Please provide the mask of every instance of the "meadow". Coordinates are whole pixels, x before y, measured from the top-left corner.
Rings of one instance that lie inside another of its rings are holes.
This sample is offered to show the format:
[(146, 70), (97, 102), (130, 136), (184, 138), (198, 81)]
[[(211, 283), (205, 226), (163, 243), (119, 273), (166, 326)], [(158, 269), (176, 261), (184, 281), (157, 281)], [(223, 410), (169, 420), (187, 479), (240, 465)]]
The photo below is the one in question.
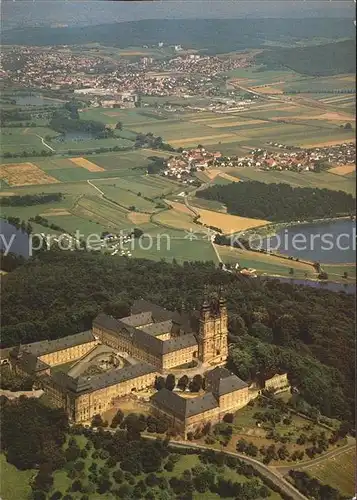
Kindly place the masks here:
[(327, 484), (334, 488), (338, 489), (341, 493), (349, 498), (355, 494), (354, 483), (354, 479), (356, 468), (356, 454), (355, 449), (350, 449), (347, 451), (343, 452), (334, 458), (329, 458), (322, 461), (317, 465), (314, 465), (305, 469), (311, 476), (316, 478), (324, 484)]

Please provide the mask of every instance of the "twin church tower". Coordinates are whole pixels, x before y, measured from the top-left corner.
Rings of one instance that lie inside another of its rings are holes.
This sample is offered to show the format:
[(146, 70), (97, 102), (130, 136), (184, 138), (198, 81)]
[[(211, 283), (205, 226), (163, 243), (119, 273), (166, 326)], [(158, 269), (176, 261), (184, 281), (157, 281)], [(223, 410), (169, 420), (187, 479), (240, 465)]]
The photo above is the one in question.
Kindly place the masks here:
[(197, 337), (198, 345), (198, 358), (204, 363), (214, 364), (226, 361), (228, 354), (228, 317), (226, 301), (220, 292), (218, 298), (208, 298), (207, 293), (200, 310), (199, 323), (199, 329)]

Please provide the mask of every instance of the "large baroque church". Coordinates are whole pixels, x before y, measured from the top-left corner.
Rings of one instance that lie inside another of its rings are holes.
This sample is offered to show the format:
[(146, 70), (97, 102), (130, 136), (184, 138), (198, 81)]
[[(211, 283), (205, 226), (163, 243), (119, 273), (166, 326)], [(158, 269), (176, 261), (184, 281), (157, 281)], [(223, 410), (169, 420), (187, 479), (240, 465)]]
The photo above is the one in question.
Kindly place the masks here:
[[(150, 401), (153, 413), (158, 414), (168, 419), (169, 423), (185, 436), (189, 430), (204, 424), (207, 420), (218, 421), (224, 413), (236, 411), (246, 405), (252, 397), (247, 384), (224, 368), (228, 353), (228, 320), (226, 302), (222, 296), (205, 299), (200, 309), (192, 314), (173, 312), (144, 300), (138, 300), (133, 303), (130, 316), (119, 319), (101, 313), (93, 321), (92, 330), (73, 335), (60, 339), (17, 346), (10, 351), (9, 359), (12, 368), (17, 372), (35, 377), (37, 385), (42, 387), (54, 405), (64, 408), (72, 422), (89, 422), (94, 415), (103, 413), (113, 407), (120, 406), (120, 398), (153, 387), (157, 376), (177, 371), (184, 367), (192, 366), (204, 373), (206, 380), (206, 392), (194, 398), (186, 399), (177, 393), (163, 389), (152, 396)], [(111, 356), (124, 357), (127, 361), (123, 367), (114, 366), (109, 370), (89, 375), (80, 371), (87, 359), (99, 359), (106, 350), (111, 350)], [(270, 380), (270, 386), (276, 388), (285, 387), (288, 383), (285, 373)]]

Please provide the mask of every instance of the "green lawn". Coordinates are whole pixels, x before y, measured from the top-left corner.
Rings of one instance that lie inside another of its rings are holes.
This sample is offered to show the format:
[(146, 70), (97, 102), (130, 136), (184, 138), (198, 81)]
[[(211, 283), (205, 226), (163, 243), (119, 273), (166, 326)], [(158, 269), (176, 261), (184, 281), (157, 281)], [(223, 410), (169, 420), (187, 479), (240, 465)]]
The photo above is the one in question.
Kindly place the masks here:
[(0, 488), (0, 496), (1, 500), (29, 500), (31, 497), (30, 481), (36, 472), (33, 470), (20, 471), (14, 466), (7, 462), (5, 455), (1, 454), (0, 457), (0, 471), (1, 475)]

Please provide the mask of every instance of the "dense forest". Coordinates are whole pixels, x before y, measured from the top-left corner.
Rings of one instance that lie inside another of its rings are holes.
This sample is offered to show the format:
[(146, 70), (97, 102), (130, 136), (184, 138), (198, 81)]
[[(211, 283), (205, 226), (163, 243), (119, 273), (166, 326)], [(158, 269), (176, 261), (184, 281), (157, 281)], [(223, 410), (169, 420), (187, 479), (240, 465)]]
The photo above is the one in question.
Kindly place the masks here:
[(305, 220), (355, 214), (355, 200), (352, 195), (341, 191), (335, 191), (324, 189), (301, 187), (294, 188), (287, 184), (268, 184), (254, 181), (231, 183), (227, 185), (214, 185), (196, 193), (196, 197), (217, 201), (225, 205), (230, 214), (272, 221), (284, 221)]
[(321, 45), (315, 45), (303, 47), (287, 48), (278, 48), (274, 47), (274, 50), (266, 50), (256, 56), (257, 63), (266, 65), (268, 69), (275, 69), (288, 68), (302, 74), (314, 76), (322, 76), (356, 72), (356, 48), (354, 39)]
[(65, 252), (52, 250), (41, 253), (5, 277), (2, 293), (2, 347), (46, 339), (54, 339), (91, 328), (92, 319), (101, 311), (120, 317), (127, 314), (131, 301), (140, 297), (174, 310), (184, 308), (189, 311), (200, 306), (205, 285), (216, 287), (222, 285), (228, 298), (230, 339), (229, 367), (244, 380), (252, 380), (258, 376), (270, 375), (280, 370), (287, 370), (292, 384), (298, 387), (304, 399), (327, 416), (333, 416), (352, 421), (354, 408), (353, 394), (354, 368), (354, 298), (346, 294), (284, 284), (274, 281), (247, 280), (221, 271), (212, 263), (185, 263), (181, 267), (177, 263), (157, 262), (141, 259), (113, 258), (81, 251)]
[[(77, 45), (95, 42), (114, 47), (134, 47), (146, 45), (156, 45), (160, 42), (164, 42), (165, 46), (181, 44), (185, 48), (205, 49), (211, 53), (223, 53), (250, 48), (266, 47), (266, 40), (279, 42), (283, 40), (292, 42), (304, 39), (323, 38), (336, 39), (355, 36), (355, 28), (350, 19), (309, 18), (303, 19), (271, 19), (184, 19), (146, 20), (80, 27), (44, 27), (13, 29), (4, 31), (2, 38), (2, 44), (31, 45)], [(322, 61), (329, 65), (328, 57), (323, 57), (319, 62), (320, 66)]]

